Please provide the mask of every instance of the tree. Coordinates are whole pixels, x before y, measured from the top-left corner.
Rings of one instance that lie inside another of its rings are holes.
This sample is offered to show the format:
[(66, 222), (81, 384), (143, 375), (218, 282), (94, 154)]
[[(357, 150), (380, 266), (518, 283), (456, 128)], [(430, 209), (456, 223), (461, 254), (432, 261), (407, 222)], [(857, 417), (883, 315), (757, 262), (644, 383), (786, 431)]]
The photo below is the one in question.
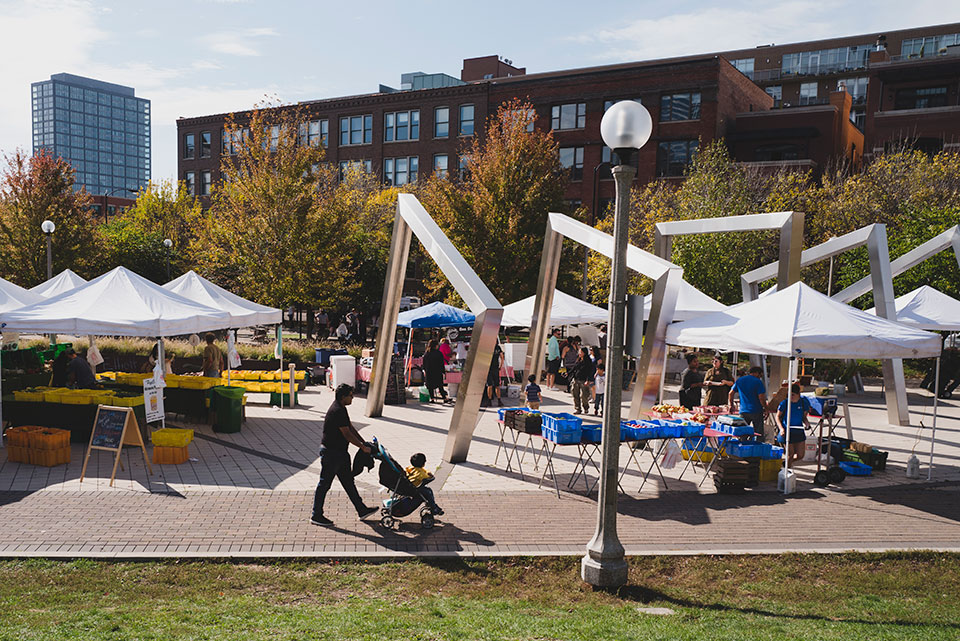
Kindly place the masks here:
[(56, 230), (52, 237), (52, 250), (54, 274), (68, 267), (84, 276), (92, 276), (100, 249), (96, 228), (97, 223), (90, 210), (90, 199), (85, 190), (74, 190), (74, 170), (67, 162), (43, 152), (31, 157), (19, 150), (5, 157), (6, 166), (0, 174), (0, 274), (24, 286), (33, 286), (46, 280), (46, 240), (40, 225), (47, 218), (56, 224)]
[(105, 272), (118, 266), (123, 266), (152, 281), (159, 284), (167, 282), (166, 262), (166, 249), (162, 243), (164, 236), (161, 232), (147, 230), (134, 219), (126, 216), (119, 216), (102, 227), (100, 231), (103, 242), (104, 253), (101, 271)]
[(321, 208), (322, 191), (336, 182), (335, 169), (323, 164), (323, 147), (301, 143), (300, 126), (304, 118), (299, 109), (283, 109), (257, 106), (243, 123), (229, 119), (226, 129), (232, 156), (224, 161), (221, 170), (223, 181), (213, 194), (213, 203), (205, 219), (196, 254), (198, 263), (213, 280), (256, 301), (276, 306), (291, 304), (332, 304), (351, 281), (344, 268), (348, 254), (346, 227), (348, 222), (347, 211)]
[[(422, 196), (426, 207), (454, 245), (493, 293), (502, 300), (511, 301), (535, 293), (545, 228), (548, 212), (565, 210), (564, 193), (567, 176), (559, 163), (558, 146), (551, 133), (531, 128), (535, 112), (531, 105), (516, 100), (502, 105), (488, 123), (483, 137), (473, 137), (462, 153), (468, 160), (467, 176), (434, 177), (423, 187)], [(437, 271), (426, 283), (431, 295), (443, 297), (450, 294), (449, 286)]]
[[(176, 276), (191, 268), (194, 264), (193, 253), (196, 249), (204, 219), (203, 210), (198, 200), (189, 194), (184, 184), (171, 181), (153, 183), (140, 191), (134, 204), (113, 220), (124, 221), (122, 225), (106, 225), (104, 232), (116, 239), (116, 233), (122, 233), (128, 240), (136, 236), (144, 242), (159, 239), (158, 247), (143, 247), (152, 260), (159, 259), (158, 265), (164, 268), (157, 274), (166, 277), (166, 250), (162, 245), (164, 238), (173, 241), (169, 253), (172, 276)], [(133, 260), (104, 266), (104, 271), (120, 264), (133, 265)], [(112, 252), (116, 258), (110, 258), (110, 263), (119, 259), (120, 254)], [(152, 266), (150, 271), (156, 271)]]

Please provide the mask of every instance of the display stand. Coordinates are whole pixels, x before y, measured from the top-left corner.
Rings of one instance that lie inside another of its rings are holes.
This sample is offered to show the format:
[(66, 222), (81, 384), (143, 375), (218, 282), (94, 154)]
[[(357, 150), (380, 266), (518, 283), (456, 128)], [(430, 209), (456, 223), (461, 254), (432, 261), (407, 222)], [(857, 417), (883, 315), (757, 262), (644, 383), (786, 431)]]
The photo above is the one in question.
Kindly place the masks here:
[(152, 476), (152, 469), (140, 431), (132, 408), (99, 405), (97, 410), (89, 444), (80, 475), (80, 482), (83, 481), (92, 450), (101, 450), (115, 453), (115, 459), (110, 479), (109, 485), (113, 486), (118, 465), (123, 469), (120, 457), (123, 445), (137, 446), (141, 448), (148, 471)]

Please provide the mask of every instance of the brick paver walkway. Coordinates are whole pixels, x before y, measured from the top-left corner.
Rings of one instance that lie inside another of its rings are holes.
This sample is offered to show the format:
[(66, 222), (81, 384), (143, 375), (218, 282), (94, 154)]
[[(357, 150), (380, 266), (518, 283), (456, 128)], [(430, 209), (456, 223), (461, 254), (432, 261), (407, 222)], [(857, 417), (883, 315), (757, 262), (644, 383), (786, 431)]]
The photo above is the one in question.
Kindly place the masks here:
[[(0, 556), (113, 557), (442, 556), (446, 555), (581, 554), (595, 527), (596, 491), (584, 497), (581, 482), (573, 492), (565, 486), (577, 462), (576, 448), (559, 448), (554, 461), (561, 489), (559, 498), (550, 481), (538, 490), (539, 473), (529, 453), (523, 462), (524, 476), (506, 470), (494, 414), (488, 409), (480, 419), (467, 464), (439, 467), (436, 491), (446, 513), (436, 530), (422, 530), (414, 514), (397, 530), (384, 530), (376, 519), (360, 523), (337, 483), (328, 498), (327, 513), (338, 527), (321, 529), (308, 522), (318, 467), (319, 422), (333, 395), (323, 389), (300, 395), (305, 407), (280, 411), (251, 403), (248, 420), (239, 434), (217, 434), (200, 425), (188, 464), (156, 466), (153, 477), (147, 474), (139, 451), (124, 451), (125, 470), (112, 488), (106, 484), (113, 458), (107, 453), (94, 454), (85, 481), (78, 481), (84, 448), (75, 444), (70, 465), (46, 468), (7, 462), (0, 453)], [(800, 466), (798, 492), (785, 498), (769, 482), (740, 496), (717, 495), (700, 470), (664, 470), (668, 489), (653, 476), (640, 492), (640, 471), (627, 472), (619, 505), (619, 534), (629, 554), (927, 549), (960, 550), (960, 404), (950, 400), (937, 427), (937, 462), (932, 483), (907, 481), (903, 472), (907, 455), (929, 451), (929, 399), (916, 393), (910, 396), (915, 425), (923, 418), (927, 429), (888, 427), (878, 393), (851, 398), (855, 437), (891, 452), (887, 471), (870, 477), (849, 478), (841, 487), (817, 490), (808, 482), (815, 465)], [(361, 398), (350, 414), (365, 438), (379, 437), (402, 463), (414, 452), (425, 452), (431, 468), (439, 466), (451, 408), (414, 404), (386, 408), (383, 419), (365, 419)], [(369, 505), (385, 498), (371, 472), (357, 479)], [(547, 393), (547, 405), (563, 410), (570, 399), (557, 393)], [(641, 458), (645, 469), (652, 460), (648, 451)]]
[[(385, 529), (375, 520), (360, 522), (342, 493), (331, 495), (327, 512), (337, 525), (330, 529), (308, 524), (311, 492), (240, 491), (199, 493), (195, 495), (121, 493), (110, 496), (89, 492), (0, 493), (1, 556), (177, 557), (366, 556), (404, 556), (581, 554), (595, 527), (596, 501), (574, 496), (557, 497), (545, 492), (442, 492), (438, 498), (447, 509), (441, 525), (424, 531), (417, 520), (409, 516), (398, 530)], [(770, 491), (733, 496), (696, 494), (655, 498), (621, 498), (619, 532), (628, 554), (663, 553), (701, 553), (915, 549), (960, 550), (960, 486), (952, 483), (881, 488), (848, 492), (809, 490), (785, 497)]]

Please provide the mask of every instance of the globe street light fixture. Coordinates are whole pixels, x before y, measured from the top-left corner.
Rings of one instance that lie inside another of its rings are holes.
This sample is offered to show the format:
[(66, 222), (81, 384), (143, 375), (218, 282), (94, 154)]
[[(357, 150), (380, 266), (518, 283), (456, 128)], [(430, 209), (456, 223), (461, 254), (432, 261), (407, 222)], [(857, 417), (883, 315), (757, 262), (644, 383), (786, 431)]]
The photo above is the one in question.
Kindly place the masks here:
[(56, 228), (54, 223), (49, 220), (44, 220), (41, 225), (42, 232), (46, 235), (46, 249), (47, 271), (47, 280), (52, 279), (52, 235)]
[(166, 259), (166, 273), (168, 283), (171, 279), (170, 264), (170, 253), (172, 245), (173, 244), (171, 239), (168, 238), (163, 240), (163, 246), (165, 247)]
[(626, 271), (625, 259), (628, 237), (630, 188), (637, 172), (634, 162), (636, 151), (648, 141), (652, 132), (652, 120), (647, 110), (636, 101), (621, 101), (606, 110), (600, 125), (601, 135), (606, 145), (615, 152), (613, 172), (616, 189), (614, 224), (614, 244), (609, 301), (609, 327), (606, 363), (607, 380), (603, 419), (597, 529), (581, 562), (581, 574), (584, 581), (596, 587), (617, 587), (626, 583), (627, 571), (623, 547), (616, 532), (618, 456), (619, 452), (625, 325)]

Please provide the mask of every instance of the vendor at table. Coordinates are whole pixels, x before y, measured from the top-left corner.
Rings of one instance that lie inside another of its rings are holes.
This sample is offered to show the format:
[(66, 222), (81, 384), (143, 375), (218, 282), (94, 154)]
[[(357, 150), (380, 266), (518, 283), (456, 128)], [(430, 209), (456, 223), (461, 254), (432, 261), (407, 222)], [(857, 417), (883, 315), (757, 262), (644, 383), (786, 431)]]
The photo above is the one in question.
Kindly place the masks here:
[(721, 356), (715, 355), (713, 359), (712, 366), (704, 375), (704, 385), (707, 389), (707, 393), (705, 405), (712, 406), (718, 406), (727, 404), (730, 390), (734, 384), (734, 381), (730, 370), (724, 366)]
[[(790, 418), (789, 448), (787, 454), (791, 463), (804, 458), (806, 434), (804, 428), (811, 428), (807, 416), (811, 408), (809, 400), (801, 396), (800, 386), (795, 383), (791, 386), (790, 405)], [(775, 418), (779, 429), (777, 441), (782, 444), (786, 443), (786, 424), (787, 398), (780, 402)]]
[(94, 373), (87, 360), (83, 357), (77, 355), (74, 349), (68, 348), (65, 352), (69, 361), (67, 365), (67, 382), (75, 387), (79, 389), (95, 389), (98, 387)]
[(679, 401), (682, 406), (690, 409), (701, 405), (701, 394), (704, 383), (704, 375), (698, 370), (699, 364), (698, 358), (696, 354), (686, 354), (687, 368), (682, 371), (681, 378), (681, 384), (679, 394)]
[(739, 414), (747, 423), (752, 425), (755, 433), (759, 435), (759, 440), (764, 441), (764, 422), (767, 415), (766, 406), (767, 402), (765, 386), (762, 379), (764, 373), (762, 368), (758, 366), (750, 367), (748, 374), (739, 377), (734, 384), (728, 395), (728, 405), (733, 406), (735, 393), (739, 395)]

